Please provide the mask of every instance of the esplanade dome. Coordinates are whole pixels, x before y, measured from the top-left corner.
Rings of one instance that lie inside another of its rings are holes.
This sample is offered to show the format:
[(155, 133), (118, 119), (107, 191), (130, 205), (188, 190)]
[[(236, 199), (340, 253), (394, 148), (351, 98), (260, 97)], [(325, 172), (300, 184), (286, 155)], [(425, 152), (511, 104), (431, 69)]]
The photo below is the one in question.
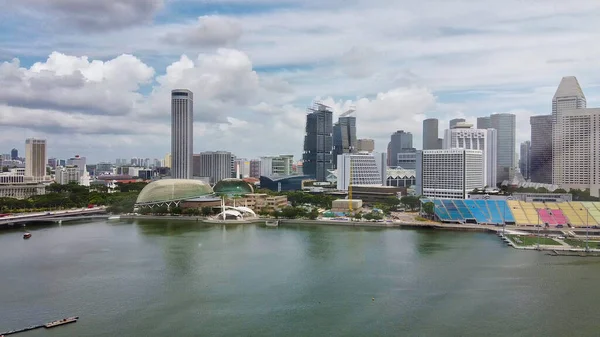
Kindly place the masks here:
[(185, 179), (160, 179), (152, 182), (145, 186), (140, 193), (137, 198), (136, 204), (141, 205), (145, 205), (158, 204), (168, 202), (178, 201), (212, 195), (213, 191), (210, 185), (201, 180)]
[(221, 195), (230, 195), (228, 196), (237, 195), (242, 195), (249, 194), (255, 192), (251, 184), (241, 179), (233, 178), (228, 178), (220, 181), (213, 187), (214, 193)]

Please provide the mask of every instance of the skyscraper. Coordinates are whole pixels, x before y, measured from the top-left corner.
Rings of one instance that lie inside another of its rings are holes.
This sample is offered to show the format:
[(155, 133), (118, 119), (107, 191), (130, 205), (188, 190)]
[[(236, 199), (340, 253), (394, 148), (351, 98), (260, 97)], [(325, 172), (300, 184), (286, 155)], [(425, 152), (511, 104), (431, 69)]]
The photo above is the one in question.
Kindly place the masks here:
[(449, 125), (449, 129), (450, 129), (454, 128), (457, 124), (462, 122), (466, 122), (467, 121), (463, 118), (458, 118), (450, 120)]
[(388, 160), (389, 166), (395, 167), (398, 166), (398, 154), (402, 152), (413, 152), (413, 140), (412, 133), (403, 130), (399, 130), (391, 135), (390, 140), (388, 144)]
[(564, 136), (562, 118), (563, 112), (567, 110), (586, 108), (586, 99), (582, 90), (575, 76), (569, 76), (562, 78), (552, 101), (552, 183), (559, 185), (563, 184), (565, 175), (564, 168), (565, 159), (563, 155)]
[(312, 176), (318, 181), (326, 181), (329, 172), (332, 168), (332, 131), (333, 127), (332, 123), (333, 113), (330, 107), (320, 103), (315, 103), (308, 111), (305, 130), (306, 132), (304, 141), (303, 164), (304, 175)]
[(193, 94), (190, 90), (184, 89), (177, 89), (172, 90), (171, 103), (171, 119), (172, 123), (171, 127), (171, 177), (177, 179), (191, 179), (193, 172)]
[(492, 114), (490, 117), (491, 128), (496, 129), (497, 133), (497, 183), (512, 179), (512, 174), (516, 166), (515, 158), (516, 144), (516, 117), (514, 114), (502, 113)]
[(46, 140), (30, 138), (26, 139), (25, 150), (25, 175), (30, 177), (41, 178), (46, 176), (47, 150), (46, 145)]
[(13, 160), (17, 160), (18, 158), (18, 150), (15, 148), (14, 147), (11, 151), (11, 159)]
[(357, 142), (357, 152), (373, 152), (375, 148), (375, 141), (372, 139), (358, 139)]
[(337, 166), (337, 155), (345, 153), (355, 153), (357, 148), (356, 125), (356, 117), (352, 116), (344, 116), (339, 118), (338, 122), (333, 125), (332, 133), (333, 145), (333, 155), (332, 166), (335, 170)]
[(477, 120), (477, 126), (476, 124), (477, 129), (486, 129), (491, 128), (491, 124), (490, 117), (478, 117)]
[(438, 149), (439, 120), (435, 118), (430, 118), (423, 121), (423, 150)]
[(444, 149), (456, 149), (481, 150), (483, 158), (483, 179), (486, 186), (493, 187), (496, 185), (497, 175), (497, 131), (491, 128), (487, 129), (473, 129), (471, 124), (461, 122), (454, 126), (454, 128), (445, 130), (444, 141)]
[(531, 135), (530, 164), (530, 178), (532, 182), (551, 184), (552, 180), (552, 131), (552, 115), (530, 116)]
[(210, 151), (200, 153), (200, 160), (199, 158), (200, 167), (199, 176), (204, 177), (209, 177), (212, 184), (216, 183), (221, 180), (228, 178), (231, 178), (232, 155), (230, 152), (220, 151), (214, 152)]
[(520, 147), (520, 151), (519, 168), (523, 178), (527, 180), (531, 179), (530, 175), (531, 169), (531, 141), (526, 141), (521, 143)]

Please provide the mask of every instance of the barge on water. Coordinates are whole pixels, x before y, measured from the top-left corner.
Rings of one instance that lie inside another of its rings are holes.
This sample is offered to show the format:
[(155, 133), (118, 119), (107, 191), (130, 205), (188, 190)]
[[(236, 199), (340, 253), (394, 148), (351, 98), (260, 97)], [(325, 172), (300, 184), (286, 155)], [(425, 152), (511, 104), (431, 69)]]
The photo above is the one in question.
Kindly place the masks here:
[(62, 325), (76, 322), (79, 318), (78, 316), (73, 316), (75, 317), (70, 317), (55, 321), (47, 323), (43, 326), (46, 328), (51, 328)]

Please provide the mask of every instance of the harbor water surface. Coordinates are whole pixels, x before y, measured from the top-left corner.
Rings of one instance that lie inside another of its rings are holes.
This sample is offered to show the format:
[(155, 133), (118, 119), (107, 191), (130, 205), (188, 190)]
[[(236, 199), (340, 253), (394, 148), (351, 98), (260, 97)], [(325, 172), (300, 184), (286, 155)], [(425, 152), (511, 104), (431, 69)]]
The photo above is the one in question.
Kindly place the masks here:
[(599, 336), (598, 315), (600, 311), (600, 258), (552, 257), (540, 252), (509, 249), (493, 234), (426, 230), (368, 229), (302, 225), (267, 228), (261, 225), (202, 225), (197, 223), (152, 221), (148, 222), (98, 222), (31, 228), (32, 238), (24, 241), (20, 230), (0, 231), (0, 332), (72, 316), (80, 316), (79, 322), (49, 330), (35, 330), (17, 336), (481, 336)]

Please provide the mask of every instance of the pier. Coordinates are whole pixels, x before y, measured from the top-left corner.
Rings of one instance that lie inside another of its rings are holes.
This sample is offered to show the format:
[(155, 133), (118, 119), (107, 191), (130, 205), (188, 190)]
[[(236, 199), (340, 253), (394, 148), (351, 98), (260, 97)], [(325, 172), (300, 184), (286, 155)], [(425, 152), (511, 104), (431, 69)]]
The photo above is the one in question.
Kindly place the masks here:
[(54, 321), (48, 323), (36, 325), (29, 326), (24, 328), (12, 330), (5, 332), (0, 332), (0, 337), (2, 337), (15, 334), (29, 331), (41, 328), (51, 328), (62, 325), (72, 323), (76, 323), (80, 316), (75, 316), (73, 317), (65, 318), (60, 320)]

